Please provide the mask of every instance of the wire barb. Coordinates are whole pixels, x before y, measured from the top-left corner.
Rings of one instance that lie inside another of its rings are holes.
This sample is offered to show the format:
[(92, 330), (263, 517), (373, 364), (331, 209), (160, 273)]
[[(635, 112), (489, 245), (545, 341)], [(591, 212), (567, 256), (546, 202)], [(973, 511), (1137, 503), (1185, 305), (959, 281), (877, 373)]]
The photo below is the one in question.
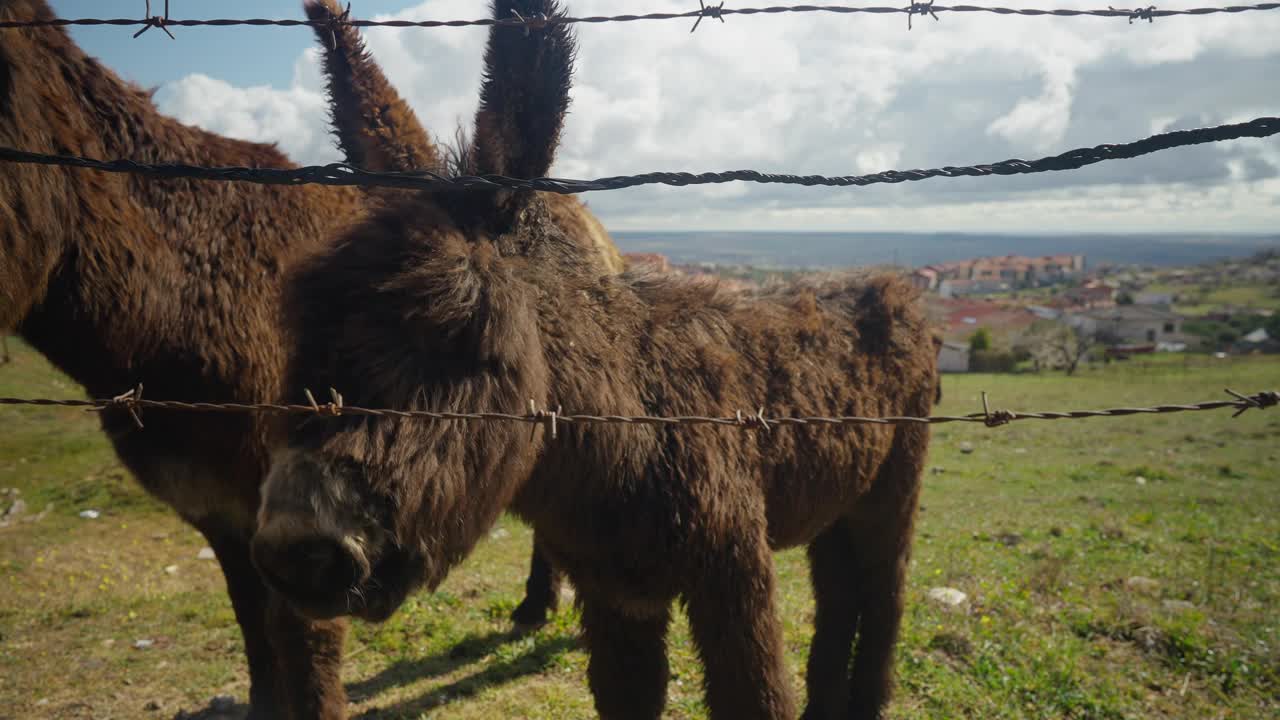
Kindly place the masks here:
[(145, 429), (141, 417), (141, 406), (143, 399), (143, 386), (140, 382), (135, 388), (104, 401), (94, 407), (89, 408), (89, 411), (95, 411), (100, 412), (109, 408), (117, 408), (124, 409), (129, 415), (138, 429)]
[(157, 27), (167, 34), (171, 39), (177, 39), (167, 27), (169, 21), (169, 1), (165, 0), (164, 12), (163, 16), (151, 15), (150, 0), (146, 0), (144, 18), (144, 26), (132, 36), (136, 39), (153, 27)]
[(1224, 391), (1235, 397), (1243, 404), (1237, 412), (1231, 416), (1234, 418), (1238, 417), (1247, 411), (1255, 408), (1260, 410), (1275, 406), (1280, 403), (1280, 392), (1270, 391), (1261, 392), (1252, 396), (1245, 396), (1228, 388)]
[(328, 16), (325, 20), (324, 23), (330, 35), (331, 41), (330, 46), (333, 51), (337, 51), (338, 47), (338, 43), (337, 38), (342, 26), (349, 24), (352, 3), (348, 2), (343, 12), (337, 15), (326, 9)]
[(536, 423), (534, 427), (535, 431), (538, 424), (545, 424), (548, 429), (550, 438), (554, 440), (558, 438), (558, 420), (563, 416), (562, 407), (558, 406), (555, 410), (547, 410), (539, 409), (533, 399), (529, 400), (529, 418)]
[(1146, 20), (1150, 23), (1153, 22), (1157, 8), (1154, 4), (1145, 8), (1125, 9), (1118, 9), (1109, 6), (1109, 9), (1119, 13), (1128, 13), (1128, 22), (1131, 26), (1135, 20)]
[(705, 18), (711, 18), (720, 20), (722, 24), (725, 22), (723, 15), (725, 2), (723, 1), (716, 5), (707, 5), (704, 0), (699, 0), (700, 8), (697, 12), (697, 18), (690, 31), (691, 34), (697, 30), (701, 22)]
[(771, 433), (770, 421), (766, 418), (763, 406), (753, 414), (745, 416), (741, 410), (736, 411), (736, 420), (739, 425), (746, 427), (758, 428)]
[(928, 2), (913, 2), (906, 10), (908, 22), (908, 29), (912, 30), (912, 20), (915, 14), (932, 16), (935, 21), (940, 20), (935, 11), (934, 6), (935, 0), (928, 0)]
[(545, 13), (539, 13), (526, 18), (516, 9), (513, 7), (511, 11), (514, 19), (510, 25), (523, 27), (524, 37), (529, 37), (531, 30), (542, 30), (552, 23)]
[(304, 393), (309, 403), (315, 414), (324, 417), (338, 417), (343, 414), (344, 406), (344, 401), (342, 395), (333, 388), (330, 389), (331, 402), (322, 405), (318, 404), (314, 396), (309, 389), (304, 389)]
[(989, 406), (987, 393), (983, 390), (981, 397), (983, 408), (984, 424), (989, 428), (993, 428), (1009, 424), (1017, 419), (1017, 415), (1011, 411), (998, 409), (992, 412)]

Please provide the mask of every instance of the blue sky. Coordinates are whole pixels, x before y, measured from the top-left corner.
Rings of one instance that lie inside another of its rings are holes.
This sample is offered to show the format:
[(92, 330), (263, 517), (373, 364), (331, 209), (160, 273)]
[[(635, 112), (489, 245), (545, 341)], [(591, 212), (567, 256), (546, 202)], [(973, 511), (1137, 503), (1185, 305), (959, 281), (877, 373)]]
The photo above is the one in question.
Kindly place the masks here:
[[(154, 28), (135, 40), (131, 37), (137, 28), (99, 27), (73, 27), (72, 36), (89, 53), (102, 59), (123, 76), (146, 87), (176, 81), (191, 73), (201, 73), (220, 78), (237, 85), (271, 85), (285, 88), (291, 80), (293, 63), (304, 50), (312, 45), (312, 34), (307, 28), (175, 28), (176, 42)], [(302, 19), (301, 0), (170, 0), (170, 15), (175, 18), (192, 19), (264, 17)], [(51, 4), (60, 17), (141, 18), (145, 5), (143, 0), (51, 0)], [(359, 3), (363, 13), (400, 11), (414, 4), (411, 0), (365, 1)], [(162, 12), (164, 0), (152, 0), (153, 12)]]
[[(1280, 10), (1130, 24), (1119, 20), (1026, 18), (947, 14), (907, 31), (904, 17), (807, 15), (737, 17), (690, 32), (683, 21), (578, 26), (579, 56), (571, 112), (553, 174), (579, 178), (654, 171), (738, 169), (836, 175), (1041, 157), (1077, 147), (1134, 140), (1156, 132), (1279, 115)], [(585, 196), (611, 230), (673, 229), (1133, 232), (1275, 232), (1280, 226), (1280, 139), (1204, 145), (1070, 172), (1008, 178), (942, 180), (858, 189), (817, 189), (739, 184), (693, 189), (647, 188)], [(120, 74), (145, 86), (159, 86), (158, 107), (179, 119), (237, 138), (274, 142), (303, 164), (340, 160), (329, 136), (313, 35), (307, 28), (178, 28), (176, 41), (153, 29), (135, 41), (127, 28), (74, 28), (75, 39)], [(371, 52), (432, 132), (447, 138), (473, 115), (485, 29), (374, 29), (364, 33)], [(488, 0), (355, 0), (352, 13), (359, 18), (477, 18), (487, 14)], [(173, 17), (302, 17), (301, 0), (170, 0)], [(689, 10), (692, 0), (564, 0), (572, 14)], [(144, 0), (51, 0), (60, 16), (139, 17)], [(1045, 0), (1044, 7), (1101, 7), (1099, 0)], [(1161, 9), (1205, 5), (1204, 0), (1166, 0)]]

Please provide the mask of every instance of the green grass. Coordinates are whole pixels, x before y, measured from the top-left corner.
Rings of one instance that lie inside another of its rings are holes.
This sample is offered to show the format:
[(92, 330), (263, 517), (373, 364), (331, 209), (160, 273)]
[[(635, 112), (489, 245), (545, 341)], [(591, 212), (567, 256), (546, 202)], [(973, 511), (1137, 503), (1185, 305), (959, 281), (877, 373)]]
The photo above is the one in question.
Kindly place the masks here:
[[(1229, 411), (1050, 423), (1026, 422), (991, 430), (978, 426), (938, 426), (933, 441), (899, 654), (895, 718), (1272, 718), (1280, 711), (1280, 499), (1275, 485), (1280, 409), (1231, 418)], [(34, 514), (53, 504), (45, 518), (0, 529), (0, 713), (20, 717), (164, 717), (203, 706), (215, 694), (247, 695), (239, 638), (215, 563), (196, 559), (202, 540), (142, 493), (120, 468), (88, 412), (0, 405), (0, 487), (18, 487)], [(414, 596), (396, 617), (381, 626), (356, 625), (347, 673), (353, 716), (388, 718), (592, 717), (573, 611), (531, 637), (509, 638), (505, 618), (521, 592), (530, 540), (528, 529), (506, 518), (436, 594)], [(995, 407), (1028, 410), (1117, 406), (1218, 398), (1224, 386), (1247, 392), (1280, 388), (1280, 361), (1260, 358), (1187, 365), (1173, 362), (1117, 363), (1066, 379), (1061, 376), (946, 376), (943, 414), (974, 411), (985, 389)], [(802, 550), (778, 555), (782, 611), (795, 686), (799, 692), (813, 612)], [(0, 367), (0, 395), (73, 397), (81, 392), (24, 346), (14, 343), (15, 363)], [(699, 666), (682, 619), (672, 634), (669, 718), (703, 718)], [(933, 586), (957, 587), (971, 598), (962, 611), (944, 611), (924, 598)], [(1127, 588), (1125, 580), (1141, 575), (1157, 582), (1152, 588)], [(104, 512), (98, 520), (82, 520), (76, 513), (91, 506)], [(142, 638), (156, 641), (149, 649), (132, 648)]]
[(1276, 311), (1280, 311), (1280, 296), (1273, 285), (1241, 285), (1219, 286), (1181, 285), (1159, 285), (1146, 288), (1147, 292), (1169, 292), (1176, 293), (1181, 297), (1174, 309), (1185, 315), (1200, 316), (1228, 307)]

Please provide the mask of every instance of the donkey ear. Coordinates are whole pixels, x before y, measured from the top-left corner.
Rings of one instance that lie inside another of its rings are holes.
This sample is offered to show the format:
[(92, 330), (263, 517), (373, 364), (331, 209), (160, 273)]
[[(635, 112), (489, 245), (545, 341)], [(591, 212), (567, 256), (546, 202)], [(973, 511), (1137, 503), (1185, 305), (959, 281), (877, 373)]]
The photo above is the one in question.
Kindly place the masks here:
[[(527, 179), (546, 176), (555, 156), (568, 106), (576, 44), (567, 24), (553, 23), (540, 27), (492, 26), (484, 58), (484, 74), (479, 108), (476, 116), (473, 160), (478, 174), (498, 174)], [(493, 0), (493, 19), (553, 17), (562, 13), (556, 0)]]
[[(369, 54), (356, 28), (344, 23), (315, 25), (314, 30), (323, 52), (323, 67), (328, 80), (328, 90), (333, 131), (348, 162), (366, 170), (379, 171), (442, 170), (442, 161), (440, 152), (412, 110), (389, 82), (378, 65)], [(303, 9), (310, 20), (325, 24), (344, 15), (336, 0), (305, 0)]]

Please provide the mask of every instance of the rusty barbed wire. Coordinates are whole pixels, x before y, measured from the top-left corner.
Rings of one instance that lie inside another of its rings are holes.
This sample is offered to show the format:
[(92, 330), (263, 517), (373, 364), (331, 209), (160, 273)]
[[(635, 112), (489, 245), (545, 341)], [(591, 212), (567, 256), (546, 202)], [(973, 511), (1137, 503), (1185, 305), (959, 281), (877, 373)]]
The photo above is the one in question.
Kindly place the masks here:
[(80, 400), (35, 398), (0, 398), (0, 405), (68, 407), (98, 411), (113, 408), (126, 410), (138, 426), (142, 428), (141, 413), (147, 409), (202, 413), (261, 413), (281, 415), (309, 415), (325, 418), (345, 416), (454, 421), (521, 422), (547, 426), (554, 438), (560, 425), (620, 424), (688, 426), (707, 425), (769, 430), (782, 427), (840, 427), (856, 425), (877, 425), (977, 423), (993, 428), (1028, 420), (1052, 421), (1235, 409), (1233, 419), (1249, 409), (1266, 409), (1280, 404), (1280, 391), (1267, 391), (1246, 395), (1225, 389), (1235, 399), (1207, 401), (1189, 404), (1164, 404), (1147, 407), (1124, 407), (1094, 410), (1024, 412), (990, 408), (983, 392), (983, 411), (968, 414), (921, 417), (899, 416), (874, 417), (852, 416), (767, 416), (763, 408), (753, 413), (738, 412), (730, 416), (633, 416), (565, 413), (561, 410), (540, 410), (532, 400), (528, 412), (521, 414), (489, 411), (473, 412), (379, 409), (345, 405), (341, 394), (331, 389), (332, 402), (319, 404), (308, 390), (305, 394), (310, 404), (236, 403), (210, 403), (143, 399), (141, 384), (134, 389), (109, 399)]
[[(928, 14), (937, 19), (937, 13), (990, 14), (1004, 16), (1074, 18), (1123, 18), (1129, 21), (1180, 16), (1193, 17), (1280, 9), (1280, 2), (1180, 9), (1159, 9), (1155, 6), (1095, 9), (1048, 9), (961, 5), (945, 6), (927, 2), (912, 2), (905, 6), (798, 5), (738, 8), (724, 7), (724, 3), (710, 4), (699, 1), (699, 8), (681, 12), (658, 12), (604, 16), (559, 16), (547, 18), (486, 18), (470, 20), (370, 20), (346, 19), (339, 23), (353, 27), (438, 28), (509, 26), (530, 28), (552, 24), (593, 24), (675, 20), (701, 22), (703, 18), (723, 19), (728, 16), (774, 16), (782, 14), (819, 13), (848, 15), (861, 14), (873, 15), (906, 14), (909, 24), (913, 15)], [(0, 21), (0, 29), (42, 27), (87, 26), (145, 26), (139, 34), (152, 27), (219, 27), (242, 26), (271, 27), (329, 27), (329, 21), (318, 20), (252, 18), (242, 19), (175, 19), (168, 17), (167, 7), (164, 16), (152, 16), (148, 5), (145, 18), (59, 18), (19, 21)]]
[(176, 39), (172, 32), (168, 29), (169, 19), (169, 0), (164, 0), (164, 11), (163, 15), (153, 15), (151, 12), (150, 0), (145, 0), (144, 26), (132, 36), (135, 40), (153, 27), (159, 28), (171, 39)]
[(1131, 143), (1097, 145), (1035, 160), (1011, 159), (988, 164), (927, 169), (895, 170), (856, 176), (806, 176), (764, 173), (753, 170), (698, 173), (678, 172), (658, 172), (584, 180), (553, 178), (520, 179), (497, 175), (450, 177), (428, 171), (372, 172), (343, 163), (287, 169), (230, 167), (209, 167), (180, 164), (146, 164), (124, 159), (106, 160), (31, 152), (0, 146), (0, 161), (73, 167), (119, 173), (133, 173), (161, 179), (185, 178), (287, 185), (378, 186), (420, 190), (521, 189), (567, 194), (624, 189), (647, 185), (687, 186), (736, 182), (842, 187), (911, 182), (940, 177), (944, 178), (1002, 176), (1071, 170), (1106, 161), (1128, 159), (1177, 147), (1244, 138), (1264, 138), (1280, 133), (1280, 117), (1260, 117), (1248, 122), (1161, 133)]

